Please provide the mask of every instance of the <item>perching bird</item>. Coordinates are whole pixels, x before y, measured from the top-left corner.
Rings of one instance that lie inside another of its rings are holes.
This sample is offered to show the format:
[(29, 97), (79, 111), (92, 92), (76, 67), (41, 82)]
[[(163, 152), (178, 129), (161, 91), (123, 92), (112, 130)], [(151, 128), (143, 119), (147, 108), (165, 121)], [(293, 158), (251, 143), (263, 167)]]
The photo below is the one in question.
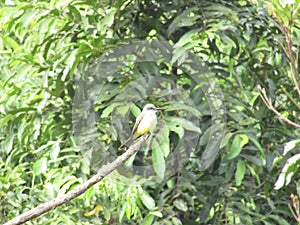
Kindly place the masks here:
[(157, 123), (157, 119), (156, 112), (162, 109), (156, 107), (152, 104), (148, 104), (146, 105), (145, 105), (141, 113), (136, 119), (136, 121), (131, 133), (131, 134), (127, 141), (119, 147), (119, 151), (120, 150), (124, 148), (128, 148), (133, 142), (135, 140), (141, 136), (147, 133), (151, 133), (155, 128)]

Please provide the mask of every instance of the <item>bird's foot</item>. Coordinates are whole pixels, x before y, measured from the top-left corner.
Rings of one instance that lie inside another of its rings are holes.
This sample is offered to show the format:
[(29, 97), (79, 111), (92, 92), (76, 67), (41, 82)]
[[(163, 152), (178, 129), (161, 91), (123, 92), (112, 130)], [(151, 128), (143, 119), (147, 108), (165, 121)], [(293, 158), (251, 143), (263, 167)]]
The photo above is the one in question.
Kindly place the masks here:
[(150, 132), (146, 133), (143, 137), (143, 138), (145, 141), (150, 137), (151, 133)]

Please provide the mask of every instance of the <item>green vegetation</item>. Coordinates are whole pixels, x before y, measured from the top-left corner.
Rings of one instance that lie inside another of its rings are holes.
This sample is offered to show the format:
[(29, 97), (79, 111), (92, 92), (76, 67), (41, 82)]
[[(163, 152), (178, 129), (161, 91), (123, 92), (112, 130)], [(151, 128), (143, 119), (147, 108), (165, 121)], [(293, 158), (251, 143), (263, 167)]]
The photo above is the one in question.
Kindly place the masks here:
[(0, 223), (5, 222), (41, 203), (48, 201), (67, 192), (88, 179), (101, 167), (112, 161), (120, 154), (117, 150), (121, 143), (127, 138), (136, 117), (147, 102), (165, 109), (157, 114), (159, 123), (155, 133), (143, 148), (123, 166), (79, 197), (27, 223), (32, 224), (167, 224), (250, 224), (279, 225), (300, 224), (299, 198), (300, 194), (300, 112), (299, 51), (300, 29), (300, 0), (241, 1), (210, 0), (206, 1), (178, 0), (107, 1), (89, 0), (61, 1), (57, 0), (39, 1), (0, 1), (0, 104)]

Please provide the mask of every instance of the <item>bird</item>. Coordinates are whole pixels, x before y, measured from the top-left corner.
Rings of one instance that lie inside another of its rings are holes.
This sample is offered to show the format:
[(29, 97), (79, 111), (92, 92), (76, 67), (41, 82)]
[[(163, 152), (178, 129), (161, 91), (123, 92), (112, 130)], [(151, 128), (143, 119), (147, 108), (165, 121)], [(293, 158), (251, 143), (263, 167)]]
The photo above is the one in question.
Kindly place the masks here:
[(157, 119), (156, 112), (160, 110), (162, 110), (162, 108), (155, 107), (153, 104), (146, 104), (143, 108), (142, 112), (140, 113), (136, 119), (136, 121), (129, 138), (125, 141), (125, 143), (121, 145), (118, 149), (121, 150), (125, 148), (127, 149), (133, 142), (135, 140), (141, 136), (148, 133), (149, 135), (155, 128), (157, 123)]

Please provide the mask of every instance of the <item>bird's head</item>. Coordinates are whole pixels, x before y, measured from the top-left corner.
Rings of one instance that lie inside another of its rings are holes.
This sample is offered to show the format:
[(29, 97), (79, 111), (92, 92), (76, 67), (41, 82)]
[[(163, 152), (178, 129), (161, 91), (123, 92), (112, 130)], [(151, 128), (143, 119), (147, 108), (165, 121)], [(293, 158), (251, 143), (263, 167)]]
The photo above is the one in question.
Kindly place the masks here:
[(159, 110), (163, 110), (160, 108), (156, 107), (152, 104), (146, 104), (143, 109), (144, 112), (155, 112)]

